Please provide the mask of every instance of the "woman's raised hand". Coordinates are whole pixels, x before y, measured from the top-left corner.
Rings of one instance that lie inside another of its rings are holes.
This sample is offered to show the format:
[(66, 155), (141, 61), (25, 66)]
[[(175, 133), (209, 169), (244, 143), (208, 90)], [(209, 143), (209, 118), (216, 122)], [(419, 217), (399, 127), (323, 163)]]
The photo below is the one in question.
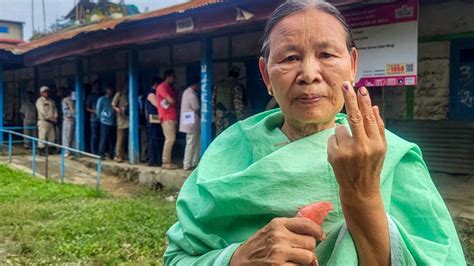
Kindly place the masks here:
[(352, 135), (345, 125), (339, 126), (336, 129), (335, 135), (331, 136), (328, 142), (328, 159), (333, 168), (338, 183), (340, 187), (341, 200), (350, 200), (354, 197), (361, 197), (361, 199), (368, 199), (379, 196), (380, 177), (387, 148), (384, 123), (381, 117), (377, 106), (372, 106), (368, 91), (365, 87), (360, 88), (357, 94), (349, 82), (344, 82), (343, 87), (344, 100)]
[(331, 136), (328, 142), (328, 159), (332, 167), (338, 183), (342, 210), (349, 230), (355, 243), (359, 259), (359, 265), (390, 265), (390, 246), (387, 216), (384, 208), (380, 186), (381, 173), (387, 149), (384, 124), (377, 107), (372, 107), (370, 98), (367, 89), (363, 87), (359, 89), (357, 94), (348, 81), (343, 84), (343, 92), (352, 135), (345, 126), (337, 126), (335, 135)]

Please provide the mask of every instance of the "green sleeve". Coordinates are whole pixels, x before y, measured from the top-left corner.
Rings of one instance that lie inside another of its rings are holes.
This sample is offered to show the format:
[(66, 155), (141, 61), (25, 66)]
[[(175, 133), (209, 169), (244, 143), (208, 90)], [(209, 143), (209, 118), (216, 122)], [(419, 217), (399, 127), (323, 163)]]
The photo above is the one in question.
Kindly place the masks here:
[(231, 244), (225, 248), (219, 249), (211, 250), (203, 254), (198, 254), (185, 239), (180, 223), (178, 221), (168, 232), (169, 243), (164, 258), (165, 265), (220, 265), (228, 265), (235, 251), (240, 245), (240, 243)]
[(389, 212), (391, 225), (392, 264), (397, 265), (466, 265), (460, 242), (451, 217), (444, 202), (432, 181), (428, 170), (422, 158), (420, 149), (416, 146), (404, 156), (396, 167), (394, 173), (390, 208)]
[(165, 265), (228, 265), (233, 254), (240, 244), (227, 241), (221, 236), (212, 232), (212, 223), (207, 223), (202, 221), (196, 217), (195, 212), (204, 209), (208, 203), (208, 198), (202, 196), (199, 187), (196, 183), (196, 171), (187, 180), (180, 193), (177, 203), (177, 212), (179, 221), (170, 228), (167, 233), (168, 239), (168, 246), (164, 256)]

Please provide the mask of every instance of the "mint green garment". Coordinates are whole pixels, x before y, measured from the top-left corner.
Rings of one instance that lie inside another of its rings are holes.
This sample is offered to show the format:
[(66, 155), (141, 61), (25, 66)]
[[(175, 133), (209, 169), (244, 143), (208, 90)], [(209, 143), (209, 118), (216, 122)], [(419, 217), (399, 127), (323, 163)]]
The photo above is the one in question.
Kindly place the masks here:
[[(355, 245), (345, 224), (338, 193), (338, 186), (331, 166), (327, 160), (327, 139), (335, 132), (332, 128), (290, 143), (280, 129), (283, 122), (282, 113), (277, 109), (251, 117), (230, 127), (213, 142), (203, 157), (201, 162), (182, 187), (177, 203), (178, 222), (168, 230), (169, 245), (164, 256), (166, 265), (227, 265), (236, 249), (252, 235), (276, 217), (294, 217), (299, 207), (318, 201), (331, 201), (335, 208), (327, 217), (323, 226), (328, 238), (318, 245), (316, 252), (320, 265), (359, 265)], [(419, 148), (387, 131), (388, 150), (382, 173), (381, 187), (385, 209), (389, 220), (392, 265), (466, 265), (458, 237), (447, 209), (440, 195), (433, 184)], [(336, 116), (336, 124), (347, 124), (346, 116), (341, 114)]]

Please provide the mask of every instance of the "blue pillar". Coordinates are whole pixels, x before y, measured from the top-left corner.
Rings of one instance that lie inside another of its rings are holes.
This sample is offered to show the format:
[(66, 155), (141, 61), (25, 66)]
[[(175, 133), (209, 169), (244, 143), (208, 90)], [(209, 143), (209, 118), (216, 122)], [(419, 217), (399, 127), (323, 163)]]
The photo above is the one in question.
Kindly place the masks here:
[(202, 41), (201, 76), (201, 146), (201, 154), (205, 154), (204, 153), (210, 144), (212, 140), (212, 122), (213, 118), (212, 93), (213, 82), (212, 81), (212, 38), (207, 38)]
[(83, 64), (81, 58), (76, 58), (75, 65), (76, 63), (75, 80), (76, 106), (76, 123), (75, 127), (76, 143), (76, 149), (83, 151), (85, 150), (84, 131), (84, 100), (83, 77)]
[[(4, 88), (3, 83), (4, 85), (3, 72), (3, 64), (4, 63), (0, 62), (0, 129), (4, 130), (3, 129), (4, 125), (4, 119), (3, 121), (4, 113)], [(0, 144), (3, 148), (3, 132), (0, 132)]]
[(139, 119), (138, 86), (138, 50), (132, 48), (129, 52), (129, 74), (129, 138), (129, 160), (130, 164), (135, 164), (139, 162)]

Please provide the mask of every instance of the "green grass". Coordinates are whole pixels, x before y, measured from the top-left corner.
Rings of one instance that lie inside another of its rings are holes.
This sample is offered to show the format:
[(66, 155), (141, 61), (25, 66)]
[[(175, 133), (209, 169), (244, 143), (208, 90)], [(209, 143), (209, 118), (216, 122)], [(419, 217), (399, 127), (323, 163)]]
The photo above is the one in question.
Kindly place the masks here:
[(4, 166), (0, 166), (0, 264), (10, 263), (17, 264), (61, 264), (65, 263), (106, 265), (115, 264), (162, 264), (162, 258), (165, 247), (165, 232), (176, 220), (174, 204), (165, 201), (162, 196), (149, 192), (133, 198), (118, 198), (102, 193), (97, 195), (94, 188), (45, 181), (34, 178), (24, 173), (12, 170)]
[[(76, 264), (113, 265), (120, 264), (145, 265), (162, 264), (162, 258), (165, 247), (165, 232), (176, 220), (174, 204), (163, 200), (163, 196), (146, 191), (139, 196), (132, 198), (118, 198), (102, 193), (97, 195), (94, 188), (50, 182), (34, 178), (29, 175), (0, 165), (0, 266), (7, 263), (44, 265), (69, 263)], [(474, 264), (474, 244), (473, 239), (474, 229), (472, 221), (457, 219), (456, 222), (460, 238), (463, 244), (467, 260)]]

